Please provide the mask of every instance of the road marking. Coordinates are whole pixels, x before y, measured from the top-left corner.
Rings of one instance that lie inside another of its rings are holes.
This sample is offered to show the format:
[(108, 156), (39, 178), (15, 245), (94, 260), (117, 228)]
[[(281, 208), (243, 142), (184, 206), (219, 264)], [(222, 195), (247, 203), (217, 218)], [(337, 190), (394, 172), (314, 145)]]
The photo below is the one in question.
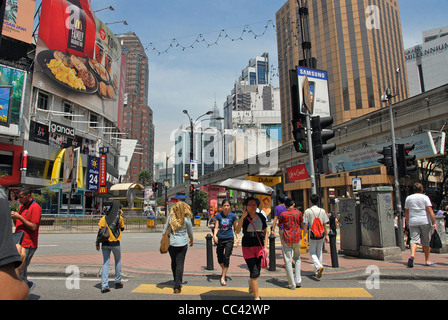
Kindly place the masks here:
[[(283, 288), (259, 288), (259, 293), (261, 297), (304, 297), (327, 298), (372, 298), (373, 296), (369, 294), (369, 292), (362, 288), (298, 288), (294, 290)], [(194, 286), (183, 286), (181, 295), (199, 295), (222, 296), (230, 296), (253, 297), (248, 292), (248, 288), (234, 287), (224, 287)], [(169, 294), (173, 294), (173, 290), (172, 286), (152, 284), (142, 284), (132, 291), (134, 293)]]

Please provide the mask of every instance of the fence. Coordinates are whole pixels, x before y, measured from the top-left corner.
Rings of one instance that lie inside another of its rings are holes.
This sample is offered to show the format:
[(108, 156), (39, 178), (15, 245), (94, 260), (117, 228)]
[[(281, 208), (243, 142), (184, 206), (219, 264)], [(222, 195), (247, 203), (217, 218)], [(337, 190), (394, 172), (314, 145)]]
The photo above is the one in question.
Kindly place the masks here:
[[(99, 220), (101, 219), (102, 215), (53, 215), (43, 214), (41, 220), (39, 231), (42, 233), (49, 232), (79, 232), (92, 233), (97, 232)], [(142, 232), (160, 232), (163, 228), (165, 219), (162, 217), (154, 220), (154, 226), (150, 228), (147, 227), (147, 220), (145, 216), (133, 216), (123, 215), (123, 218), (125, 226), (125, 231)]]

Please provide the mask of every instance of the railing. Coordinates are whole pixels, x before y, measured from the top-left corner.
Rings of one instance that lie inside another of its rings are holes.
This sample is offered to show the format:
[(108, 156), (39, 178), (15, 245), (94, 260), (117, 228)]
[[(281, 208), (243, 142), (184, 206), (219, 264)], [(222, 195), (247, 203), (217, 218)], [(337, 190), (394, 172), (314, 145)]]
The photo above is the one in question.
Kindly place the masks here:
[[(64, 214), (54, 215), (43, 214), (41, 220), (39, 231), (42, 233), (59, 232), (79, 232), (92, 233), (97, 232), (99, 220), (101, 219), (102, 215), (72, 215), (68, 216)], [(144, 216), (133, 216), (123, 215), (125, 227), (125, 231), (140, 232), (159, 232), (163, 229), (164, 223), (164, 217), (153, 220), (155, 226), (148, 228), (147, 223), (147, 218)]]

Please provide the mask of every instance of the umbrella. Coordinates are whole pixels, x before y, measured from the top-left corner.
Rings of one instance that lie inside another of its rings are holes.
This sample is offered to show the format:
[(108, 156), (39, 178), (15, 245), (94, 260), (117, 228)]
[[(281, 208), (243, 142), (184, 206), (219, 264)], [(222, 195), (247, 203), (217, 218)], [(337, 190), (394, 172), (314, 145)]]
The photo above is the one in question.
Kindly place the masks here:
[(244, 191), (246, 192), (260, 194), (270, 195), (275, 191), (272, 188), (267, 186), (262, 183), (248, 180), (244, 180), (234, 179), (231, 178), (221, 182), (214, 185), (224, 187), (234, 190)]

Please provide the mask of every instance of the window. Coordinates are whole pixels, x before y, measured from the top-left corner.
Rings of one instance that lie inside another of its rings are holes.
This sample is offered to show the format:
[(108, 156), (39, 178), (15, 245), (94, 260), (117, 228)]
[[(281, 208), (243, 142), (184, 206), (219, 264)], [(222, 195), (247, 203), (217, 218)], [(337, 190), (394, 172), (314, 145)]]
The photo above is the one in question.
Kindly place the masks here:
[(44, 110), (48, 110), (48, 95), (43, 93), (39, 92), (37, 99), (37, 108), (40, 109)]
[(73, 114), (74, 112), (74, 108), (72, 103), (67, 101), (64, 101), (64, 106), (63, 104), (64, 109), (64, 113), (65, 113), (63, 117), (71, 121), (73, 120), (73, 117), (70, 115), (67, 114)]
[(98, 126), (98, 115), (94, 114), (95, 113), (91, 113), (90, 112), (89, 127), (94, 128)]

